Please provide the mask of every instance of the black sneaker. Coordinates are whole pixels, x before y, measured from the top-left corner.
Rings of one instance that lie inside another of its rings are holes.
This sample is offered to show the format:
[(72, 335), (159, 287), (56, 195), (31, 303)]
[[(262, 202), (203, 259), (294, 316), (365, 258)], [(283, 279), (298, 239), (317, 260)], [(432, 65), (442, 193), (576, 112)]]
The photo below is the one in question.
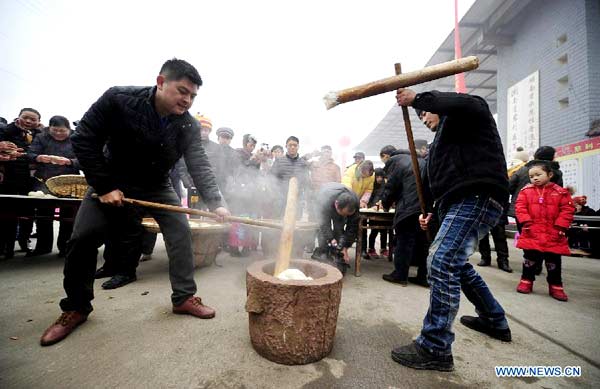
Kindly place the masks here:
[(433, 370), (449, 372), (454, 370), (453, 359), (452, 355), (436, 356), (428, 352), (416, 343), (412, 342), (411, 344), (394, 348), (391, 353), (392, 359), (396, 362), (408, 367), (421, 370)]
[(492, 327), (485, 321), (479, 317), (471, 316), (463, 316), (460, 318), (460, 322), (467, 327), (474, 330), (485, 334), (493, 338), (500, 340), (504, 342), (511, 342), (512, 338), (510, 328), (504, 329), (496, 329)]
[(391, 273), (382, 275), (382, 279), (386, 281), (404, 286), (407, 286), (408, 284), (407, 280), (403, 280), (397, 277), (396, 275), (397, 274), (393, 272)]
[(491, 265), (491, 260), (492, 259), (488, 260), (481, 259), (479, 263), (476, 265), (482, 267), (486, 267)]
[(112, 278), (105, 282), (101, 285), (103, 289), (114, 289), (119, 288), (132, 282), (136, 281), (137, 279), (135, 275), (130, 276), (130, 275), (117, 274), (112, 277)]
[(430, 286), (427, 280), (426, 279), (422, 279), (418, 277), (408, 277), (408, 282), (421, 286), (426, 287), (424, 288), (429, 288)]
[(95, 274), (94, 278), (97, 279), (105, 278), (114, 276), (116, 273), (113, 271), (108, 270), (103, 267), (100, 267), (95, 273)]

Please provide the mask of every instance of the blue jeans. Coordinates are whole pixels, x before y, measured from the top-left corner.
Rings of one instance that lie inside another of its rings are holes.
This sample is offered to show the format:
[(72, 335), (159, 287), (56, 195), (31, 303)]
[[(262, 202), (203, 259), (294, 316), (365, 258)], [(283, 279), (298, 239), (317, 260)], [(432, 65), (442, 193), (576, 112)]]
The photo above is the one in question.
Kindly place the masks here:
[(452, 325), (459, 308), (461, 287), (466, 297), (474, 304), (477, 314), (495, 328), (500, 329), (508, 328), (504, 310), (496, 300), (481, 277), (467, 260), (474, 251), (477, 243), (500, 219), (503, 209), (499, 203), (487, 196), (473, 195), (440, 209), (440, 228), (430, 248), (427, 262), (429, 274), (428, 280), (431, 286), (430, 293), (430, 305), (424, 320), (421, 334), (415, 341), (425, 349), (436, 355), (451, 355), (451, 346), (455, 338), (452, 329)]

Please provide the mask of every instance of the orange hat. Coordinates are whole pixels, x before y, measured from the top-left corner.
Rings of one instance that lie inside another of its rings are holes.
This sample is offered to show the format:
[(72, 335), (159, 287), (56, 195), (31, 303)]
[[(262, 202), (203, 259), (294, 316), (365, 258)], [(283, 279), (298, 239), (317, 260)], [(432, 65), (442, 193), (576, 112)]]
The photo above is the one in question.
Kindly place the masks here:
[(585, 196), (576, 196), (572, 198), (573, 202), (578, 205), (583, 206), (585, 206), (587, 202), (587, 196), (583, 195)]
[(194, 116), (196, 120), (198, 120), (200, 124), (201, 127), (205, 127), (211, 129), (212, 131), (212, 124), (211, 120), (207, 117), (198, 113), (198, 114)]

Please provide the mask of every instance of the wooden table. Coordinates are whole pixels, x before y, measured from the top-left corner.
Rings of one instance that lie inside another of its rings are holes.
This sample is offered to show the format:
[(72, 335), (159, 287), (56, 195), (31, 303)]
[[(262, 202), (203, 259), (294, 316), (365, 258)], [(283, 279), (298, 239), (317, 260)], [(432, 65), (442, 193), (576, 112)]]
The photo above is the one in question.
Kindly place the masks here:
[(385, 230), (392, 231), (389, 236), (388, 243), (390, 255), (388, 259), (391, 260), (394, 247), (393, 230), (393, 221), (395, 212), (392, 210), (387, 212), (363, 209), (359, 211), (358, 231), (355, 260), (355, 276), (360, 276), (360, 263), (362, 255), (362, 248), (363, 244), (362, 240), (363, 234), (363, 230)]
[(82, 199), (74, 198), (54, 198), (38, 197), (19, 195), (0, 195), (0, 219), (29, 218), (41, 218), (35, 215), (35, 208), (72, 208), (72, 218), (61, 218), (61, 220), (73, 221), (78, 209), (81, 204)]

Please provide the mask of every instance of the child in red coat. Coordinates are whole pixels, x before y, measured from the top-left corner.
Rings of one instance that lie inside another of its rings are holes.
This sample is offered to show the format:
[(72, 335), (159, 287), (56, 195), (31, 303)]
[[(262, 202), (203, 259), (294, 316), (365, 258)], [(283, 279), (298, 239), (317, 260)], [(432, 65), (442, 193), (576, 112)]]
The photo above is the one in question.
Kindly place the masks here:
[(561, 255), (570, 255), (566, 233), (573, 219), (575, 209), (569, 191), (549, 181), (553, 175), (551, 166), (547, 162), (538, 160), (529, 162), (529, 176), (531, 184), (524, 187), (519, 193), (515, 207), (516, 217), (523, 226), (522, 231), (516, 246), (524, 250), (524, 258), (522, 276), (516, 291), (523, 293), (531, 293), (535, 276), (535, 264), (540, 261), (546, 260), (547, 278), (549, 286), (549, 293), (554, 299), (567, 302), (568, 298), (563, 289), (561, 277)]

